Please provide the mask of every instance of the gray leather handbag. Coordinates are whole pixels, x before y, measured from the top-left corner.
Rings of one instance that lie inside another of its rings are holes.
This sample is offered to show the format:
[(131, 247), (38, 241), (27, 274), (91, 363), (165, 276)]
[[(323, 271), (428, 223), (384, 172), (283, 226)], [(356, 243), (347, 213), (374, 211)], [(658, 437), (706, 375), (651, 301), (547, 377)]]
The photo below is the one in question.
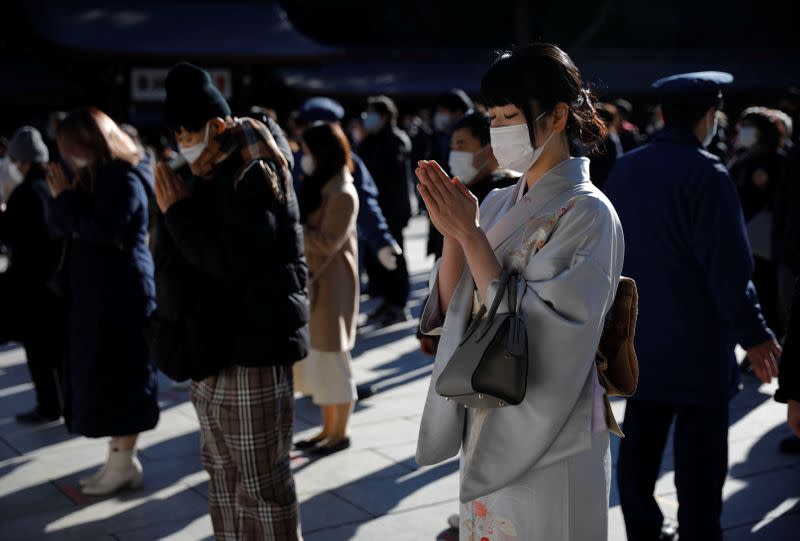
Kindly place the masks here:
[[(510, 273), (504, 270), (500, 278), (501, 285), (489, 311), (484, 304), (469, 326), (462, 341), (455, 351), (437, 380), (435, 389), (438, 394), (449, 400), (453, 400), (466, 407), (495, 408), (522, 403), (526, 393), (528, 368), (527, 333), (524, 321), (517, 315), (517, 284), (522, 278), (515, 272)], [(498, 306), (507, 290), (510, 313), (497, 314)]]

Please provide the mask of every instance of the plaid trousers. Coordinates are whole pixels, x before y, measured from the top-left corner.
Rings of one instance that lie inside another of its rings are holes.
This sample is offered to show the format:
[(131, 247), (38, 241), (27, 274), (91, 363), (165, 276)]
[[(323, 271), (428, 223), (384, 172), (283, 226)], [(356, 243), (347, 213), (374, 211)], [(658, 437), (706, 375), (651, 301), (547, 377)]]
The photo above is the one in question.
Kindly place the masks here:
[(209, 501), (215, 539), (229, 541), (253, 540), (301, 541), (297, 499), (289, 458), (293, 432), (293, 384), (291, 367), (270, 367), (252, 368), (230, 365), (217, 374), (193, 385), (191, 396), (200, 420), (203, 464), (210, 477)]

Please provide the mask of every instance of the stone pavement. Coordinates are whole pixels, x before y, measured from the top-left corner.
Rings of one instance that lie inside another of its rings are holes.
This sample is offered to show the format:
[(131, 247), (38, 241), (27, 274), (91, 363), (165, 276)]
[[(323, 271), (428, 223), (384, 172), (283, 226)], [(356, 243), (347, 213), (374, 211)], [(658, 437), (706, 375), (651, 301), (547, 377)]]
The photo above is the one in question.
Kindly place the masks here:
[[(208, 478), (201, 468), (196, 416), (185, 392), (173, 390), (165, 378), (161, 383), (162, 421), (157, 429), (142, 436), (141, 457), (145, 470), (146, 489), (107, 499), (88, 499), (79, 494), (77, 480), (98, 466), (104, 459), (105, 443), (68, 435), (60, 423), (33, 428), (16, 425), (12, 415), (33, 406), (33, 394), (20, 348), (0, 349), (0, 540), (62, 539), (139, 541), (211, 539), (211, 526), (207, 511)], [(430, 360), (419, 353), (412, 322), (361, 334), (354, 355), (354, 370), (359, 383), (370, 383), (377, 394), (358, 404), (353, 419), (353, 449), (315, 462), (298, 455), (293, 461), (300, 501), (303, 527), (306, 541), (432, 540), (445, 528), (447, 515), (457, 511), (457, 464), (453, 460), (434, 467), (418, 468), (413, 460), (417, 430), (431, 369)], [(781, 541), (800, 538), (800, 458), (779, 454), (777, 443), (788, 432), (784, 424), (785, 408), (770, 399), (774, 386), (761, 386), (747, 377), (744, 391), (733, 401), (729, 479), (725, 489), (724, 522), (727, 540)], [(414, 285), (413, 312), (418, 315), (431, 262), (424, 258), (426, 227), (422, 220), (415, 220), (409, 231), (408, 249)], [(672, 471), (672, 456), (667, 452), (657, 493), (666, 514), (674, 516), (677, 508)], [(300, 438), (312, 434), (319, 412), (306, 398), (297, 402), (296, 429)], [(611, 490), (610, 540), (624, 541), (625, 537), (616, 489)], [(624, 412), (624, 402), (614, 404), (620, 415)], [(612, 437), (615, 451), (619, 442)]]

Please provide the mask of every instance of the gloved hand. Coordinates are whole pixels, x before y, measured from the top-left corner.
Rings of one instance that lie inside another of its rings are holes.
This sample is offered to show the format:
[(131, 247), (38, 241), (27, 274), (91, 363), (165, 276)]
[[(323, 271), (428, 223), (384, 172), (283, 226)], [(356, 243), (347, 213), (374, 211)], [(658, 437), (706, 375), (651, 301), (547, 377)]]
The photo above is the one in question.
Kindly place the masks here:
[(388, 245), (378, 250), (377, 257), (379, 261), (388, 271), (392, 271), (396, 270), (398, 266), (397, 261), (397, 256), (403, 252), (397, 253), (399, 247)]

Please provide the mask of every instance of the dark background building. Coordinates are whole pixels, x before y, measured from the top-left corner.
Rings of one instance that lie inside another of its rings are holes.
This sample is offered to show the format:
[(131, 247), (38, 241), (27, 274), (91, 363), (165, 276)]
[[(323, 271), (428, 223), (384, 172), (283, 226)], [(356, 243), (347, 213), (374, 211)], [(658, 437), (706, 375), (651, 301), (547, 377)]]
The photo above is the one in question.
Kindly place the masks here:
[(652, 99), (648, 83), (668, 73), (717, 68), (733, 72), (738, 79), (728, 99), (730, 107), (744, 107), (757, 97), (761, 103), (775, 102), (784, 87), (800, 84), (800, 2), (785, 0), (698, 1), (694, 0), (573, 0), (568, 2), (505, 0), (479, 1), (405, 0), (401, 2), (369, 0), (231, 0), (5, 0), (0, 19), (0, 66), (4, 67), (0, 95), (0, 133), (6, 133), (23, 122), (42, 123), (47, 111), (94, 103), (119, 118), (146, 127), (159, 125), (163, 78), (171, 63), (188, 59), (210, 69), (237, 111), (258, 103), (286, 112), (310, 94), (330, 94), (353, 107), (360, 107), (364, 95), (381, 92), (397, 96), (401, 106), (429, 105), (431, 98), (447, 88), (460, 87), (474, 94), (494, 51), (536, 39), (552, 41), (569, 51), (600, 95), (625, 96), (644, 103)]

